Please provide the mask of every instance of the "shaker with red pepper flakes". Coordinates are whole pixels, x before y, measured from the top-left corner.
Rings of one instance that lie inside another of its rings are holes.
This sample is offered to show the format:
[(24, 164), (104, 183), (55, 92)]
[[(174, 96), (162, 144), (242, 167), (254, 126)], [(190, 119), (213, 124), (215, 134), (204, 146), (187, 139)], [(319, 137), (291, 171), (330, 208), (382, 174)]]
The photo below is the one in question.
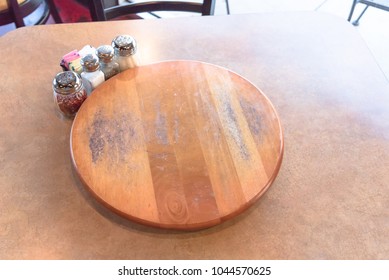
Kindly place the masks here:
[(74, 117), (77, 112), (84, 101), (87, 98), (87, 94), (85, 90), (81, 79), (79, 75), (72, 71), (65, 71), (57, 74), (53, 81), (53, 86), (54, 100), (57, 106), (61, 113), (67, 117)]

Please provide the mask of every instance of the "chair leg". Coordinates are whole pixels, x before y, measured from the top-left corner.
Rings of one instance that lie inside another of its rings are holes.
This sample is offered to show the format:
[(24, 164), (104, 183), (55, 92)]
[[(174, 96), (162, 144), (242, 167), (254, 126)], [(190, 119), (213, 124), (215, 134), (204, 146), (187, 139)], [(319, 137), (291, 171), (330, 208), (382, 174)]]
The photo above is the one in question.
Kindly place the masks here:
[(225, 0), (226, 4), (226, 7), (227, 15), (230, 15), (230, 9), (228, 0)]
[(353, 3), (349, 14), (348, 21), (350, 22), (351, 19), (354, 12), (355, 7), (358, 1), (359, 0), (353, 0)]
[(7, 0), (8, 5), (9, 9), (12, 13), (14, 17), (14, 21), (17, 28), (25, 26), (24, 20), (22, 15), (21, 14), (18, 2), (16, 1), (18, 0)]
[(368, 8), (369, 7), (367, 4), (366, 6), (358, 18), (352, 23), (354, 26), (358, 26), (359, 25), (359, 21), (364, 14)]

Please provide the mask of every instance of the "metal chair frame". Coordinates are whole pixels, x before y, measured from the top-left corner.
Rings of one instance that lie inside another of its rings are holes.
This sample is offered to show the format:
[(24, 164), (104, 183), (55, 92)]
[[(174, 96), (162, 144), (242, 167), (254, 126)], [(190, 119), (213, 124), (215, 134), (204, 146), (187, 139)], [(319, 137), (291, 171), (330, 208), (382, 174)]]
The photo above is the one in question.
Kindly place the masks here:
[(103, 0), (90, 0), (90, 10), (93, 21), (104, 21), (116, 18), (122, 16), (132, 14), (136, 14), (146, 12), (168, 11), (189, 12), (199, 13), (202, 15), (213, 15), (215, 6), (215, 0), (204, 0), (203, 3), (194, 2), (172, 1), (150, 1), (134, 3), (129, 3), (106, 8), (104, 7)]
[(356, 4), (361, 3), (361, 4), (365, 4), (366, 6), (357, 19), (351, 23), (355, 26), (357, 26), (359, 25), (359, 21), (361, 18), (365, 13), (369, 6), (387, 11), (389, 11), (389, 1), (387, 0), (353, 0), (353, 2), (348, 19), (348, 21), (351, 21), (355, 8)]
[(8, 9), (0, 11), (0, 25), (4, 25), (12, 23), (16, 23), (15, 24), (17, 28), (25, 26), (24, 18), (33, 13), (43, 2), (45, 5), (45, 9), (42, 16), (33, 24), (43, 24), (48, 21), (49, 15), (49, 11), (48, 7), (44, 1), (40, 0), (27, 0), (20, 4), (15, 0), (7, 0)]

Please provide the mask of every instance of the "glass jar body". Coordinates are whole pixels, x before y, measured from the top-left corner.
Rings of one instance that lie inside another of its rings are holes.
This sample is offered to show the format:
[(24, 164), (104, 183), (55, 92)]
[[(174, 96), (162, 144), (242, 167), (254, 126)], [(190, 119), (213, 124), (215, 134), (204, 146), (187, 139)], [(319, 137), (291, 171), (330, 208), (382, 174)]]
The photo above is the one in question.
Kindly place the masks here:
[(71, 93), (69, 93), (65, 94), (58, 91), (54, 90), (54, 101), (59, 112), (65, 116), (71, 118), (75, 116), (82, 104), (85, 100), (87, 98), (87, 94), (85, 88), (81, 85), (77, 90)]
[(100, 62), (100, 68), (101, 70), (104, 74), (105, 80), (107, 80), (120, 72), (120, 68), (119, 64), (115, 61), (111, 61), (107, 63), (103, 62)]
[(82, 81), (86, 90), (88, 97), (94, 89), (98, 86), (105, 81), (105, 77), (103, 72), (101, 70), (97, 70), (93, 72), (82, 72), (81, 75)]
[(134, 67), (138, 66), (138, 61), (136, 55), (123, 56), (117, 55), (115, 58), (115, 59), (119, 65), (120, 71), (121, 72), (126, 70), (130, 68), (134, 68)]

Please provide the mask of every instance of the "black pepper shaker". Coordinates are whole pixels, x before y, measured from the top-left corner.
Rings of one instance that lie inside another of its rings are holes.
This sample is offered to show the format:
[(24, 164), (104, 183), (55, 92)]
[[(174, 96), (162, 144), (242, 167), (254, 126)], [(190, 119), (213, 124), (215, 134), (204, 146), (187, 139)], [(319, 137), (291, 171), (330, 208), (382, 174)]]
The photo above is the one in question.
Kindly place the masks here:
[(100, 62), (100, 68), (103, 73), (104, 73), (105, 79), (106, 80), (107, 80), (120, 72), (119, 64), (114, 60), (114, 50), (112, 46), (108, 45), (103, 45), (99, 47), (98, 47), (96, 51), (98, 57)]

